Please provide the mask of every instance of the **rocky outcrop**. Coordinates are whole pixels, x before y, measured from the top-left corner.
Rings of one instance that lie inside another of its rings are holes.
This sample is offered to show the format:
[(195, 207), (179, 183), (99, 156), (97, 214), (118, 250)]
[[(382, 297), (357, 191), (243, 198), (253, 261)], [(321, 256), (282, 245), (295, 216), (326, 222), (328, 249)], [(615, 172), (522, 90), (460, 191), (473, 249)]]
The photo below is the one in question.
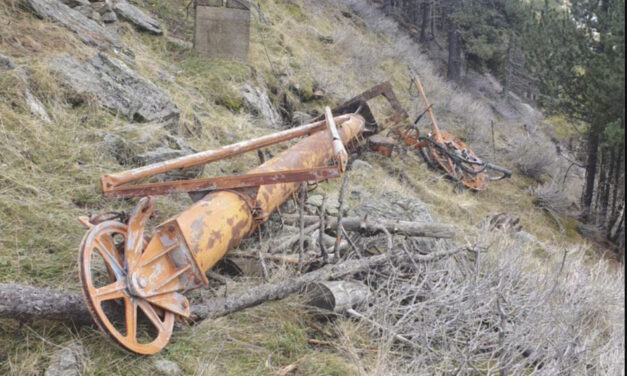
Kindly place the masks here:
[[(358, 216), (362, 218), (384, 218), (388, 220), (394, 220), (427, 223), (432, 223), (436, 222), (428, 206), (423, 202), (418, 199), (404, 196), (400, 193), (393, 191), (384, 192), (376, 195), (365, 197), (358, 191), (352, 191), (351, 196), (360, 196), (361, 204), (349, 210), (349, 216)], [(433, 247), (435, 240), (430, 238), (414, 238), (413, 242), (421, 249), (427, 250)], [(384, 249), (386, 245), (385, 236), (380, 236), (379, 242), (380, 248)]]
[[(196, 152), (184, 139), (171, 135), (165, 128), (163, 124), (153, 123), (149, 124), (129, 124), (113, 133), (99, 133), (98, 136), (103, 138), (102, 148), (121, 165), (130, 168), (143, 166), (191, 154)], [(159, 181), (167, 181), (198, 178), (202, 173), (205, 167), (201, 167), (184, 170), (178, 170), (170, 172), (160, 177)]]
[(261, 117), (265, 121), (267, 126), (274, 128), (279, 128), (281, 124), (281, 117), (274, 107), (266, 91), (248, 84), (245, 84), (241, 89), (241, 93), (248, 108), (251, 109), (254, 114)]
[(174, 123), (178, 122), (180, 111), (172, 101), (169, 94), (150, 81), (139, 76), (125, 64), (121, 61), (102, 53), (100, 53), (86, 61), (82, 62), (68, 56), (57, 57), (50, 60), (49, 67), (57, 75), (64, 85), (74, 96), (76, 100), (91, 100), (114, 113), (123, 115), (132, 121), (141, 122), (165, 122)]
[(34, 12), (34, 14), (43, 19), (51, 20), (60, 23), (75, 33), (81, 41), (87, 44), (103, 50), (115, 49), (116, 50), (121, 48), (121, 43), (118, 36), (104, 28), (103, 26), (76, 10), (58, 0), (22, 0), (23, 4)]
[(120, 18), (125, 20), (134, 25), (138, 30), (147, 32), (156, 35), (162, 35), (163, 32), (158, 22), (134, 6), (130, 4), (125, 0), (120, 0), (113, 5), (113, 9)]
[(376, 196), (365, 199), (361, 205), (359, 205), (351, 210), (351, 215), (356, 215), (361, 217), (370, 216), (389, 219), (396, 219), (406, 221), (429, 223), (435, 221), (427, 205), (418, 199), (406, 197), (399, 193), (394, 191), (388, 191)]
[[(35, 115), (44, 122), (48, 124), (52, 122), (45, 108), (45, 107), (37, 97), (33, 95), (28, 86), (28, 71), (21, 68), (16, 71), (19, 78), (24, 81), (25, 85), (23, 95), (24, 93), (24, 99), (31, 113)], [(0, 73), (14, 70), (16, 67), (13, 61), (5, 55), (0, 54)]]
[[(144, 166), (177, 158), (197, 152), (189, 146), (184, 140), (171, 136), (167, 136), (160, 146), (145, 153), (138, 155), (134, 158), (134, 163), (138, 166)], [(203, 173), (204, 166), (183, 170), (177, 170), (166, 173), (160, 180), (163, 181), (170, 181), (192, 179), (198, 178)]]

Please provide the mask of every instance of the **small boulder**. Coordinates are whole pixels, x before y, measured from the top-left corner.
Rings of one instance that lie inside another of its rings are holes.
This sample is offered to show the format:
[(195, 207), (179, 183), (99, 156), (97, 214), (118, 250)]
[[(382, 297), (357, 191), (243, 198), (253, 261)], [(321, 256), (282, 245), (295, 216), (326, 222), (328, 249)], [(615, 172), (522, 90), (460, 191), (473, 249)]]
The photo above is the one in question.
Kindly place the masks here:
[(274, 107), (266, 91), (248, 84), (245, 84), (241, 89), (242, 96), (247, 107), (251, 109), (254, 114), (259, 116), (265, 120), (268, 126), (275, 128), (281, 127), (281, 117)]
[(89, 3), (89, 1), (85, 0), (61, 0), (61, 2), (70, 7), (73, 8), (83, 5), (88, 5)]
[(372, 170), (374, 167), (370, 164), (364, 161), (357, 159), (352, 164), (352, 169), (355, 170)]
[(395, 219), (405, 221), (413, 221), (426, 223), (435, 221), (427, 205), (418, 199), (404, 196), (400, 193), (393, 191), (388, 191), (373, 197), (369, 197), (366, 201), (352, 209), (352, 215), (356, 215), (362, 217), (368, 216), (380, 218)]
[(120, 165), (127, 166), (133, 164), (134, 159), (136, 154), (133, 148), (130, 143), (123, 138), (117, 135), (113, 134), (105, 134), (104, 137), (103, 143), (106, 150), (109, 154), (115, 158)]
[(73, 345), (61, 349), (52, 356), (50, 364), (46, 370), (43, 376), (76, 376), (80, 375), (84, 366), (84, 362), (86, 358), (86, 351), (84, 347), (79, 345)]
[(32, 114), (36, 115), (42, 121), (47, 124), (51, 124), (52, 122), (44, 106), (39, 99), (32, 94), (27, 88), (25, 94), (26, 98), (26, 102)]
[(120, 0), (113, 5), (113, 9), (120, 18), (125, 20), (134, 25), (138, 30), (147, 32), (156, 35), (163, 35), (163, 32), (158, 22), (134, 6), (130, 4), (125, 0)]
[(324, 199), (322, 195), (313, 195), (309, 197), (308, 198), (306, 202), (309, 205), (313, 206), (317, 208), (322, 206), (323, 200)]
[(117, 21), (117, 17), (115, 13), (116, 12), (110, 11), (106, 11), (108, 12), (104, 12), (101, 16), (102, 22), (107, 23), (113, 23)]
[(525, 243), (534, 246), (542, 246), (542, 243), (533, 235), (525, 231), (520, 231), (512, 233), (512, 238), (513, 238), (523, 243)]
[(295, 111), (292, 117), (292, 123), (295, 125), (302, 125), (310, 123), (314, 118), (314, 117), (307, 113), (298, 111)]
[[(330, 215), (331, 216), (336, 216), (339, 214), (339, 210), (340, 204), (338, 199), (336, 198), (328, 198), (325, 208), (326, 214)], [(346, 206), (344, 206), (343, 214), (344, 213), (348, 211)]]
[(15, 65), (12, 60), (8, 57), (4, 55), (0, 54), (0, 72), (4, 71), (8, 71), (14, 69)]
[[(138, 167), (165, 161), (181, 157), (195, 153), (196, 151), (189, 146), (184, 140), (173, 136), (167, 136), (160, 147), (136, 156), (134, 161)], [(166, 173), (160, 181), (169, 181), (195, 179), (202, 175), (204, 168), (203, 166), (184, 170), (177, 170)]]
[(158, 375), (163, 376), (179, 376), (183, 375), (183, 373), (179, 366), (175, 363), (171, 361), (163, 359), (156, 359), (153, 363), (154, 368)]

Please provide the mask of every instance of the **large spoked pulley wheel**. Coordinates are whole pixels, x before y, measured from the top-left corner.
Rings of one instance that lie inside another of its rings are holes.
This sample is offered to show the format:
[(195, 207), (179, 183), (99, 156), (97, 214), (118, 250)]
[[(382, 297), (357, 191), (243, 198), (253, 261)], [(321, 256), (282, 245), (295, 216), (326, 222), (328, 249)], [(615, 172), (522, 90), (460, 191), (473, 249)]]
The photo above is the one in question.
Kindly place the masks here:
[[(431, 167), (436, 164), (447, 173), (450, 178), (459, 182), (468, 188), (475, 191), (484, 191), (488, 186), (486, 176), (482, 171), (483, 167), (479, 165), (470, 165), (467, 167), (470, 173), (458, 167), (450, 157), (430, 143), (425, 154), (423, 154), (423, 157)], [(475, 160), (479, 160), (475, 153), (463, 142), (448, 132), (440, 132), (444, 146), (450, 148), (451, 150), (464, 151)]]
[(133, 289), (129, 282), (129, 257), (134, 257), (125, 253), (125, 244), (128, 237), (129, 225), (114, 221), (108, 221), (97, 225), (90, 229), (83, 239), (79, 253), (79, 267), (84, 297), (93, 319), (110, 340), (128, 351), (144, 355), (155, 354), (164, 348), (170, 339), (176, 317), (174, 313), (164, 310), (133, 293)]

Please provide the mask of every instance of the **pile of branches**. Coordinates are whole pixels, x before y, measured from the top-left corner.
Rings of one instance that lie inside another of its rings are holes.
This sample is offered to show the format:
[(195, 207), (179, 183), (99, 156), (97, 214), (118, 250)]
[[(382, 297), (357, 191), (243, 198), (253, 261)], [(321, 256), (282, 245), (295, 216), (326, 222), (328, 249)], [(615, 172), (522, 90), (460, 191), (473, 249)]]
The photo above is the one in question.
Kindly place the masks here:
[[(485, 235), (492, 247), (483, 250), (479, 248), (431, 263), (414, 262), (415, 254), (408, 254), (403, 263), (391, 263), (370, 272), (365, 280), (375, 289), (373, 302), (362, 310), (366, 317), (381, 324), (387, 331), (376, 330), (383, 338), (382, 347), (395, 354), (394, 347), (404, 347), (403, 356), (390, 355), (380, 367), (397, 370), (395, 374), (420, 375), (453, 374), (457, 375), (488, 374), (510, 375), (621, 374), (624, 364), (624, 275), (602, 262), (591, 266), (581, 251), (566, 252), (546, 269), (516, 242), (500, 235)], [(399, 336), (407, 341), (398, 341)]]

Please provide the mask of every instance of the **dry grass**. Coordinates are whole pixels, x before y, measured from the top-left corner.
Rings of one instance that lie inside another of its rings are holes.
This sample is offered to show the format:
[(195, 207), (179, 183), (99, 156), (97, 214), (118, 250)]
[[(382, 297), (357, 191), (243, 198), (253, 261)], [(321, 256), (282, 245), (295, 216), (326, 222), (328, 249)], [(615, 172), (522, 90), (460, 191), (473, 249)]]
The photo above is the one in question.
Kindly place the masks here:
[[(367, 311), (369, 316), (416, 344), (414, 348), (404, 350), (412, 355), (399, 359), (392, 352), (381, 367), (370, 374), (423, 375), (527, 374), (531, 375), (584, 374), (620, 374), (624, 368), (624, 356), (619, 349), (624, 349), (624, 274), (603, 261), (590, 262), (580, 248), (563, 250), (542, 263), (516, 241), (501, 233), (491, 234), (483, 231), (474, 241), (476, 252), (428, 265), (405, 264), (379, 271), (370, 278), (377, 287), (377, 298)], [(388, 344), (394, 339), (388, 334)]]
[[(123, 42), (136, 53), (134, 69), (168, 91), (182, 113), (178, 134), (199, 151), (268, 133), (244, 107), (238, 88), (246, 82), (267, 89), (276, 106), (307, 112), (320, 111), (324, 104), (334, 105), (382, 81), (391, 80), (403, 105), (414, 115), (422, 111), (422, 103), (408, 91), (407, 65), (411, 65), (421, 76), (443, 127), (472, 142), (484, 139), (492, 114), (488, 107), (443, 80), (436, 67), (421, 54), (418, 46), (402, 34), (394, 24), (363, 2), (352, 0), (326, 0), (313, 2), (298, 0), (261, 0), (261, 4), (272, 26), (252, 25), (250, 65), (221, 60), (205, 61), (161, 38), (140, 34), (126, 25), (121, 29)], [(0, 22), (0, 52), (13, 57), (20, 67), (31, 72), (26, 78), (15, 70), (0, 76), (0, 282), (15, 282), (77, 290), (76, 249), (84, 232), (75, 222), (75, 217), (91, 212), (129, 209), (133, 202), (117, 202), (102, 198), (97, 187), (100, 175), (125, 168), (103, 150), (103, 134), (122, 135), (140, 151), (151, 148), (163, 135), (164, 130), (132, 125), (91, 104), (72, 107), (44, 64), (49, 57), (65, 53), (81, 58), (96, 53), (60, 26), (39, 20), (6, 0), (0, 6), (0, 19), (12, 19), (11, 23)], [(331, 335), (314, 332), (310, 324), (315, 318), (301, 308), (299, 301), (292, 300), (264, 306), (226, 318), (177, 331), (171, 344), (161, 356), (178, 363), (189, 374), (207, 375), (238, 374), (272, 374), (287, 364), (299, 362), (298, 375), (391, 374), (385, 367), (398, 367), (397, 350), (388, 353), (390, 342), (352, 321), (341, 319), (330, 327)], [(360, 157), (374, 166), (373, 170), (350, 171), (351, 189), (362, 191), (361, 199), (352, 197), (348, 203), (354, 206), (385, 189), (426, 202), (442, 223), (456, 223), (460, 242), (471, 241), (482, 232), (475, 226), (487, 216), (505, 211), (520, 217), (525, 230), (537, 236), (547, 246), (542, 255), (558, 253), (563, 242), (578, 243), (581, 238), (558, 235), (554, 220), (533, 205), (533, 197), (525, 189), (534, 182), (521, 176), (480, 194), (459, 192), (438, 173), (427, 170), (416, 155), (399, 155), (390, 160), (367, 152)], [(20, 327), (10, 320), (0, 324), (0, 373), (19, 375), (41, 374), (54, 350), (71, 343), (85, 344), (90, 355), (85, 374), (153, 374), (151, 358), (138, 358), (116, 350), (93, 329), (73, 330), (61, 324), (34, 323)], [(180, 21), (187, 1), (145, 0), (146, 7), (161, 12), (166, 25), (176, 25), (176, 35), (190, 35), (192, 20)], [(246, 170), (258, 163), (254, 154), (206, 168), (206, 176)], [(23, 90), (27, 85), (45, 106), (54, 124), (44, 124), (27, 109)], [(183, 196), (158, 199), (157, 206), (164, 218), (189, 206), (189, 200)], [(311, 348), (305, 343), (308, 336), (335, 341), (339, 346), (328, 349)], [(336, 195), (340, 181), (323, 184), (319, 190)], [(358, 12), (348, 19), (340, 12), (350, 6)], [(324, 92), (324, 98), (316, 100), (310, 97), (315, 89)], [(405, 182), (396, 171), (400, 169), (411, 179)], [(532, 247), (521, 252), (527, 257), (537, 251)], [(377, 348), (377, 354), (362, 351)]]
[(515, 162), (517, 167), (521, 173), (528, 177), (537, 179), (553, 170), (552, 166), (556, 161), (556, 156), (554, 151), (550, 149), (547, 150), (546, 145), (542, 145), (537, 143), (526, 140), (526, 141), (521, 142), (513, 152), (512, 158)]

